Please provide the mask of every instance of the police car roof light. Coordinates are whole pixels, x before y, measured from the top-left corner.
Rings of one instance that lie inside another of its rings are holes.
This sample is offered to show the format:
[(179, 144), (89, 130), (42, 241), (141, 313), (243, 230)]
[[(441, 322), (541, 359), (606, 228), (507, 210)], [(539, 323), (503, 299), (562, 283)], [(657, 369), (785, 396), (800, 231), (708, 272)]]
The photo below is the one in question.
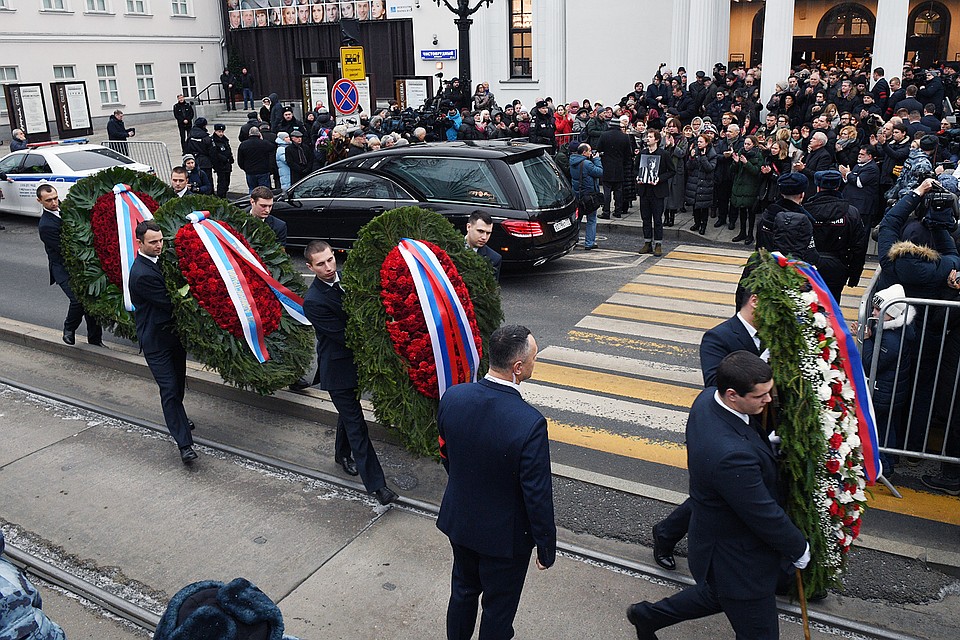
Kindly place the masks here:
[(71, 139), (34, 143), (30, 143), (26, 146), (29, 148), (39, 148), (49, 146), (54, 146), (70, 144), (85, 144), (89, 142), (89, 140), (85, 138), (73, 138)]

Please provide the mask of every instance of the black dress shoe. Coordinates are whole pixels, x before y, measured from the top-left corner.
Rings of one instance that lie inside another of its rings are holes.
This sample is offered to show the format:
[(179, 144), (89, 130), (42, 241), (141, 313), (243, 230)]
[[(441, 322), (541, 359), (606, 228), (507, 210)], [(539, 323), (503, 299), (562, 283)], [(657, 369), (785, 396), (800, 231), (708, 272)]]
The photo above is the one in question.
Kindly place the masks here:
[(289, 385), (289, 389), (292, 391), (301, 391), (306, 389), (312, 386), (308, 381), (303, 378), (299, 378), (294, 384)]
[(75, 331), (71, 330), (64, 329), (62, 335), (63, 342), (69, 345), (75, 345), (76, 340), (75, 335)]
[(724, 220), (719, 219), (714, 223), (714, 227), (717, 228), (723, 227), (726, 223), (726, 221)]
[(358, 469), (355, 462), (352, 458), (346, 457), (348, 458), (341, 459), (335, 458), (335, 462), (340, 465), (345, 473), (351, 476), (358, 476)]
[(605, 219), (603, 220), (610, 219), (610, 217), (611, 217), (609, 213), (601, 213), (597, 215), (598, 219)]
[(676, 570), (676, 563), (673, 554), (673, 547), (671, 546), (658, 535), (657, 528), (655, 525), (653, 528), (653, 551), (655, 562), (664, 569), (671, 570)]
[(627, 619), (635, 628), (638, 640), (658, 640), (656, 634), (646, 626), (646, 621), (642, 616), (639, 610), (644, 603), (638, 603), (629, 606), (626, 613)]
[(728, 223), (728, 230), (734, 230), (736, 226), (736, 221), (732, 220)]
[(622, 218), (622, 214), (620, 213), (614, 213), (612, 214), (614, 218)]
[(181, 460), (185, 464), (197, 459), (198, 457), (197, 453), (193, 450), (192, 446), (188, 446), (184, 447), (179, 448)]
[(188, 419), (188, 425), (190, 430), (193, 431), (195, 428), (195, 423), (191, 420)]
[(101, 340), (92, 341), (88, 341), (88, 344), (106, 349), (108, 349), (107, 345)]
[(385, 486), (373, 492), (381, 506), (382, 505), (387, 505), (395, 501), (399, 496), (386, 486)]

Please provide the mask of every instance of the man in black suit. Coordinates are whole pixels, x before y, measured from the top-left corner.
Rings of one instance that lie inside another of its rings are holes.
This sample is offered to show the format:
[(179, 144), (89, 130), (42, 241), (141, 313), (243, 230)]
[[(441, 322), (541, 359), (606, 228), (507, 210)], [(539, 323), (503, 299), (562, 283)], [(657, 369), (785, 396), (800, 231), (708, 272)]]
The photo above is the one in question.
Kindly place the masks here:
[(436, 526), (449, 537), (453, 551), (452, 588), (446, 616), (447, 640), (469, 640), (473, 635), (480, 595), (484, 598), (479, 637), (483, 639), (512, 639), (513, 625), (529, 563), (531, 549), (537, 548), (537, 569), (547, 569), (555, 562), (556, 540), (547, 422), (542, 414), (523, 400), (518, 390), (519, 384), (532, 376), (538, 345), (528, 329), (520, 326), (504, 326), (493, 332), (486, 346), (490, 354), (490, 372), (479, 382), (452, 386), (441, 398), (437, 418), (441, 458), (449, 476)]
[(779, 638), (775, 591), (783, 570), (791, 564), (802, 569), (810, 562), (810, 550), (803, 534), (789, 518), (780, 504), (776, 456), (755, 418), (772, 399), (772, 369), (756, 355), (739, 350), (725, 357), (717, 371), (717, 387), (707, 387), (696, 399), (689, 415), (686, 433), (693, 515), (690, 530), (690, 568), (697, 585), (656, 603), (640, 602), (627, 607), (627, 619), (635, 626), (638, 640), (656, 640), (655, 631), (679, 622), (724, 612), (738, 637), (762, 640)]
[(469, 217), (466, 227), (465, 245), (486, 259), (493, 267), (495, 279), (499, 282), (502, 258), (500, 254), (487, 245), (493, 230), (493, 219), (487, 212), (480, 210), (475, 210)]
[(272, 215), (272, 211), (274, 204), (273, 192), (267, 187), (261, 186), (257, 186), (250, 192), (250, 211), (251, 215), (265, 223), (276, 234), (278, 243), (286, 251), (287, 239), (287, 224), (282, 220)]
[(602, 156), (604, 174), (602, 179), (604, 196), (603, 211), (597, 218), (604, 219), (609, 219), (611, 214), (611, 200), (614, 199), (615, 207), (612, 217), (619, 218), (625, 213), (628, 207), (624, 199), (624, 182), (635, 177), (627, 174), (625, 168), (628, 163), (632, 163), (634, 152), (634, 145), (630, 136), (626, 133), (626, 129), (629, 124), (629, 117), (627, 123), (623, 124), (619, 120), (613, 121), (608, 125), (608, 129), (601, 134), (597, 143), (594, 147)]
[[(754, 316), (758, 297), (744, 286), (738, 285), (736, 295), (738, 312), (732, 317), (705, 333), (700, 343), (700, 362), (705, 388), (716, 386), (716, 372), (722, 360), (731, 353), (742, 350), (752, 353), (765, 361), (769, 360), (769, 351), (762, 349), (755, 325)], [(654, 558), (657, 564), (665, 569), (673, 570), (677, 567), (673, 554), (674, 547), (688, 532), (692, 510), (692, 499), (688, 498), (675, 509), (672, 513), (653, 527)]]
[(38, 225), (39, 236), (44, 246), (48, 261), (50, 285), (56, 283), (68, 298), (70, 303), (63, 328), (62, 339), (67, 345), (74, 345), (76, 341), (75, 333), (83, 318), (86, 322), (88, 343), (97, 346), (104, 346), (102, 339), (102, 328), (94, 318), (85, 313), (82, 305), (73, 293), (69, 283), (69, 276), (65, 266), (61, 250), (61, 231), (62, 221), (60, 215), (58, 192), (51, 184), (42, 184), (36, 189), (37, 199), (43, 209)]
[(327, 242), (315, 240), (310, 243), (304, 252), (307, 266), (316, 276), (304, 299), (304, 313), (314, 326), (317, 339), (317, 376), (322, 389), (327, 390), (338, 413), (335, 452), (335, 460), (349, 476), (359, 475), (367, 491), (375, 495), (380, 504), (388, 505), (399, 497), (387, 487), (384, 474), (370, 438), (358, 395), (358, 376), (353, 352), (346, 344), (345, 332), (347, 317), (342, 305), (343, 292), (333, 251)]
[(131, 268), (129, 283), (131, 300), (135, 306), (134, 312), (139, 343), (149, 368), (158, 385), (165, 424), (178, 446), (182, 462), (186, 464), (198, 458), (193, 448), (192, 430), (194, 425), (188, 418), (183, 405), (186, 377), (186, 352), (174, 329), (173, 308), (159, 264), (159, 257), (163, 249), (163, 236), (160, 228), (153, 220), (139, 222), (134, 232), (138, 242), (138, 254)]

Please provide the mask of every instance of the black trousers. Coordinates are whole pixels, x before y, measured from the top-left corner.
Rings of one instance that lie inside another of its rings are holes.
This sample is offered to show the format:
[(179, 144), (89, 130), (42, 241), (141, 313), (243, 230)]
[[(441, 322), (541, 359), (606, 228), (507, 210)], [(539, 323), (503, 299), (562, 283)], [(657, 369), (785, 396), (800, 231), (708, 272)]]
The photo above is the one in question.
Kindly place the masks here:
[(603, 181), (603, 192), (604, 198), (603, 209), (603, 213), (609, 214), (611, 209), (611, 199), (615, 197), (615, 212), (622, 214), (626, 211), (626, 204), (623, 198), (623, 181), (613, 182)]
[(236, 110), (236, 95), (232, 88), (224, 87), (223, 88), (225, 95), (224, 101), (226, 106), (226, 110)]
[(479, 640), (508, 640), (514, 637), (513, 622), (515, 618), (530, 559), (529, 553), (517, 558), (497, 558), (481, 554), (461, 545), (451, 543), (454, 556), (451, 590), (446, 619), (448, 640), (470, 640), (475, 628), (479, 601), (482, 593), (482, 611), (479, 635)]
[(684, 502), (677, 506), (666, 518), (655, 525), (656, 531), (656, 535), (672, 547), (674, 546), (687, 534), (692, 513), (692, 500), (688, 497)]
[(641, 603), (634, 609), (643, 622), (653, 631), (688, 620), (697, 619), (722, 612), (725, 614), (735, 632), (737, 640), (779, 640), (779, 624), (776, 603), (776, 597), (773, 593), (761, 599), (751, 600), (737, 600), (719, 597), (714, 586), (708, 581), (703, 584), (699, 583), (676, 594), (652, 604), (648, 603)]
[(176, 346), (157, 352), (144, 353), (147, 364), (159, 388), (162, 411), (167, 428), (179, 447), (185, 447), (193, 444), (188, 418), (183, 405), (186, 380), (186, 351), (178, 341)]
[(216, 186), (215, 193), (218, 198), (225, 198), (230, 185), (231, 169), (227, 169), (225, 170), (215, 170), (216, 178)]
[(88, 314), (84, 313), (84, 308), (73, 293), (68, 281), (61, 283), (57, 283), (68, 298), (70, 302), (67, 314), (64, 323), (64, 330), (71, 331), (76, 331), (79, 327), (82, 320), (86, 320), (87, 334), (87, 341), (92, 344), (98, 344), (102, 342), (102, 328), (96, 320)]
[(182, 153), (185, 153), (186, 144), (189, 138), (190, 127), (185, 128), (181, 125), (179, 126), (179, 130), (181, 141), (181, 149)]
[(367, 491), (372, 492), (386, 486), (384, 473), (368, 434), (368, 429), (355, 388), (342, 390), (327, 390), (339, 415), (338, 417), (335, 446), (335, 457), (340, 460), (352, 457), (356, 463), (360, 477)]
[(729, 214), (731, 222), (736, 220), (736, 213), (731, 211), (730, 206), (730, 199), (732, 191), (732, 179), (716, 182), (714, 190), (718, 221), (726, 222)]

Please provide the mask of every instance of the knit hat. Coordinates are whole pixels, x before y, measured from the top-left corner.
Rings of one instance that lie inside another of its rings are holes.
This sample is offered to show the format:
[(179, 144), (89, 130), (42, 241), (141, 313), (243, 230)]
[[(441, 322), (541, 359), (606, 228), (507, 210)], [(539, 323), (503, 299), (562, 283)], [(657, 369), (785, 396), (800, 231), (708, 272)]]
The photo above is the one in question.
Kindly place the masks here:
[(628, 126), (630, 122), (630, 117), (627, 115), (620, 115), (619, 120), (620, 126)]
[(281, 611), (262, 591), (244, 578), (236, 578), (228, 584), (216, 581), (195, 582), (181, 589), (171, 600), (156, 629), (153, 640), (282, 640), (284, 628)]
[(191, 154), (184, 154), (182, 157), (182, 163), (185, 164), (188, 160), (192, 160), (196, 161), (195, 155)]
[(814, 174), (815, 185), (825, 190), (836, 190), (840, 188), (842, 181), (842, 175), (839, 171), (832, 169), (819, 171)]
[(808, 179), (804, 174), (796, 172), (792, 172), (781, 175), (777, 181), (780, 193), (783, 195), (797, 195), (805, 192), (808, 184)]
[[(887, 288), (875, 293), (873, 299), (873, 306), (882, 309), (886, 302), (891, 300), (905, 298), (906, 296), (903, 286), (899, 284), (894, 284)], [(884, 312), (894, 318), (898, 318), (905, 312), (907, 307), (906, 303), (898, 303), (889, 305)]]
[(207, 126), (208, 122), (207, 119), (201, 116), (201, 117), (196, 118), (194, 122), (195, 126), (200, 127), (202, 128)]
[(248, 119), (257, 119), (259, 118), (259, 114), (254, 111), (252, 111), (247, 114)]

